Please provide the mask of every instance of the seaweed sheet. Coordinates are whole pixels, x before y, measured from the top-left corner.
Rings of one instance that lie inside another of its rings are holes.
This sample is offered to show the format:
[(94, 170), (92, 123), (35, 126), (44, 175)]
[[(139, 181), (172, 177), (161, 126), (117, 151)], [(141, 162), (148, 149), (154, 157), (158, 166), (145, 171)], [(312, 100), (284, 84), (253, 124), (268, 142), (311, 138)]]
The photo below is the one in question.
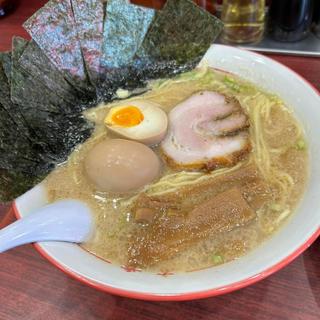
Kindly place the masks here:
[(48, 58), (34, 41), (30, 41), (20, 58), (18, 62), (20, 67), (27, 73), (39, 82), (41, 78), (41, 83), (57, 95), (65, 99), (66, 101), (73, 102), (78, 99), (83, 97), (83, 93), (79, 92), (75, 87), (71, 85), (63, 75), (51, 62)]
[(83, 118), (81, 114), (77, 114), (66, 116), (64, 116), (58, 113), (54, 113), (40, 110), (36, 108), (37, 114), (32, 117), (32, 114), (30, 113), (27, 120), (32, 126), (32, 128), (43, 141), (46, 141), (46, 143), (50, 149), (50, 158), (54, 159), (54, 163), (60, 163), (65, 161), (73, 150), (78, 144), (83, 142), (90, 137), (93, 129), (93, 125)]
[(77, 145), (84, 142), (92, 133), (94, 127), (82, 115), (81, 111), (98, 104), (91, 82), (97, 85), (96, 72), (105, 73), (105, 80), (99, 91), (104, 102), (108, 102), (116, 98), (115, 92), (120, 87), (132, 90), (146, 86), (148, 80), (161, 77), (168, 77), (191, 69), (198, 63), (221, 29), (221, 23), (188, 0), (169, 0), (163, 10), (157, 11), (135, 6), (124, 0), (109, 0), (102, 42), (101, 29), (102, 22), (101, 3), (97, 0), (52, 0), (27, 21), (25, 26), (33, 38), (30, 43), (20, 38), (14, 39), (12, 57), (6, 53), (0, 55), (0, 141), (0, 151), (2, 155), (0, 162), (0, 200), (10, 200), (31, 188), (51, 171), (57, 163), (64, 162)]
[[(42, 156), (44, 161), (58, 163), (66, 160), (70, 153), (78, 143), (82, 142), (89, 137), (92, 131), (92, 125), (85, 120), (77, 107), (81, 100), (76, 99), (72, 102), (68, 102), (45, 86), (40, 74), (38, 78), (33, 78), (32, 75), (24, 70), (25, 65), (21, 65), (23, 55), (22, 48), (27, 51), (27, 47), (23, 45), (23, 40), (19, 38), (15, 38), (13, 42), (12, 71), (11, 94), (11, 99), (19, 106), (19, 110), (22, 114), (28, 126), (34, 134), (34, 140), (43, 146), (45, 152)], [(42, 70), (49, 66), (37, 66)]]
[(28, 43), (23, 39), (16, 36), (13, 40), (12, 62), (11, 75), (11, 100), (15, 103), (20, 105), (25, 110), (21, 111), (25, 114), (28, 112), (33, 112), (35, 111), (29, 108), (37, 104), (41, 110), (59, 113), (62, 108), (68, 104), (66, 100), (57, 95), (55, 92), (51, 92), (43, 83), (41, 78), (33, 78), (30, 73), (26, 72), (21, 65), (19, 61)]
[(31, 143), (26, 136), (22, 135), (16, 128), (15, 124), (12, 120), (8, 115), (6, 110), (0, 106), (0, 122), (1, 126), (0, 137), (0, 151), (2, 155), (7, 155), (0, 158), (0, 168), (6, 169), (10, 169), (15, 170), (15, 168), (19, 168), (19, 170), (23, 170), (25, 172), (33, 172), (35, 168), (40, 161), (41, 160), (37, 161), (39, 157), (36, 151), (31, 147)]
[(34, 186), (42, 180), (43, 176), (37, 176), (34, 174), (18, 172), (14, 172), (4, 169), (0, 169), (0, 183), (1, 187), (0, 194), (0, 202), (7, 202), (12, 200), (24, 193)]
[[(38, 166), (43, 160), (42, 155), (43, 157), (45, 151), (42, 146), (44, 142), (39, 142), (32, 129), (28, 124), (22, 111), (20, 106), (12, 102), (10, 98), (10, 85), (7, 78), (6, 78), (1, 63), (0, 65), (0, 112), (1, 116), (0, 120), (1, 134), (1, 153), (7, 155), (1, 158), (0, 167), (4, 169), (13, 169), (18, 168), (27, 172), (42, 172), (42, 169), (47, 165)], [(14, 49), (12, 53), (12, 61), (19, 58), (26, 47), (27, 41), (21, 38), (15, 38), (13, 42), (14, 46)]]
[(100, 61), (102, 54), (103, 31), (104, 13), (105, 6), (102, 1), (92, 0), (71, 0), (75, 22), (86, 69), (90, 79), (94, 85), (98, 82), (100, 71)]
[[(163, 9), (158, 11), (141, 8), (146, 11), (146, 23), (141, 29), (136, 14), (141, 7), (131, 4), (124, 0), (119, 1), (109, 0), (107, 7), (107, 15), (104, 33), (104, 56), (101, 64), (108, 69), (104, 75), (104, 82), (102, 86), (101, 95), (106, 99), (110, 99), (114, 94), (114, 89), (121, 87), (131, 90), (135, 88), (145, 86), (148, 80), (159, 78), (167, 78), (192, 69), (198, 64), (205, 53), (224, 27), (221, 21), (189, 0), (168, 0)], [(136, 45), (128, 40), (134, 38), (141, 45)], [(112, 43), (111, 50), (108, 46), (109, 42)], [(135, 27), (129, 30), (131, 25)]]
[(1, 63), (8, 81), (10, 84), (11, 78), (11, 52), (0, 52), (0, 63)]
[(155, 16), (155, 10), (142, 7), (131, 4), (128, 0), (109, 0), (107, 4), (106, 13), (106, 18), (104, 26), (103, 43), (103, 55), (101, 60), (101, 64), (104, 69), (108, 69), (119, 68), (130, 65), (148, 30)]
[[(12, 67), (11, 97), (12, 101), (20, 105), (22, 113), (35, 112), (32, 108), (36, 104), (39, 110), (55, 113), (72, 113), (81, 111), (77, 108), (79, 103), (84, 97), (83, 93), (76, 91), (57, 69), (52, 65), (44, 55), (39, 53), (37, 46), (33, 41), (21, 48), (25, 40), (17, 37), (13, 40), (12, 63)], [(89, 94), (85, 97), (88, 99), (92, 98)]]
[(87, 91), (89, 88), (89, 83), (87, 77), (76, 27), (73, 15), (72, 6), (69, 0), (51, 0), (24, 23), (24, 27), (29, 33), (33, 39), (56, 66), (60, 70), (68, 77), (76, 87), (80, 87)]
[[(15, 130), (18, 130), (22, 134), (30, 138), (30, 134), (27, 128), (27, 125), (22, 115), (18, 106), (11, 101), (10, 91), (10, 87), (9, 78), (11, 79), (11, 65), (10, 68), (10, 77), (7, 70), (7, 74), (5, 71), (5, 66), (3, 62), (0, 62), (0, 100), (1, 108), (5, 109), (8, 115), (11, 119), (15, 125)], [(25, 40), (21, 38), (20, 46), (17, 50), (18, 54), (23, 50), (26, 44)], [(11, 62), (11, 56), (10, 59)]]
[[(1, 155), (0, 160), (0, 201), (9, 201), (22, 194), (32, 187), (54, 167), (53, 161), (43, 160), (44, 150), (41, 145), (36, 144), (23, 118), (19, 113), (18, 106), (10, 102), (8, 98), (9, 90), (5, 95), (5, 88), (9, 88), (8, 83), (3, 82), (3, 74), (0, 81), (1, 85), (0, 118), (0, 151)], [(5, 107), (2, 102), (6, 104)]]
[[(19, 105), (19, 109), (28, 125), (38, 138), (43, 142), (44, 149), (47, 150), (51, 158), (58, 162), (64, 161), (75, 146), (90, 136), (91, 132), (91, 127), (76, 108), (75, 103), (80, 103), (77, 100), (71, 103), (60, 97), (46, 87), (40, 79), (33, 78), (30, 74), (26, 72), (20, 64), (19, 57), (23, 57), (21, 52), (22, 40), (15, 37), (14, 42), (12, 64), (11, 99)], [(75, 112), (69, 112), (71, 107)]]
[(222, 31), (223, 25), (221, 21), (189, 0), (168, 0), (163, 9), (159, 11), (142, 44), (137, 53), (137, 58), (144, 64), (175, 61), (178, 65), (189, 64), (192, 62), (194, 66), (199, 62), (209, 47), (220, 33)]
[(10, 102), (7, 91), (7, 95), (4, 90), (6, 84), (0, 80), (2, 85), (1, 87), (0, 112), (0, 151), (1, 155), (0, 162), (0, 168), (13, 171), (22, 171), (26, 173), (32, 173), (36, 175), (47, 173), (53, 168), (52, 160), (43, 147), (42, 142), (37, 139), (26, 123), (24, 117), (19, 112), (18, 106)]
[(28, 44), (28, 41), (25, 39), (21, 37), (15, 36), (17, 37), (13, 37), (12, 42), (11, 62), (11, 78), (12, 76), (12, 64), (15, 62), (13, 61), (18, 61)]
[[(20, 112), (19, 107), (10, 100), (10, 94), (9, 85), (5, 80), (4, 81), (5, 77), (2, 67), (0, 65), (0, 84), (1, 82), (0, 91), (0, 108), (6, 111), (6, 116), (11, 119), (14, 130), (21, 134), (25, 136), (31, 141), (32, 139), (32, 135), (28, 129), (28, 127), (23, 116)], [(1, 127), (0, 125), (1, 131), (3, 128), (3, 124)]]

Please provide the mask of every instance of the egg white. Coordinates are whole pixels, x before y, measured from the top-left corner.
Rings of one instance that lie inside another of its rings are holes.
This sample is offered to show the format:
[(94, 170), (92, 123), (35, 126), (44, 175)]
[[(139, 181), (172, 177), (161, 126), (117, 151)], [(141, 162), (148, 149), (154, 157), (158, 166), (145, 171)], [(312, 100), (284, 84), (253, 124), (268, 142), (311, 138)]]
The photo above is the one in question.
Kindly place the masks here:
[[(168, 121), (167, 114), (155, 103), (143, 100), (132, 100), (127, 105), (123, 105), (123, 109), (129, 106), (129, 105), (138, 108), (143, 115), (144, 119), (137, 125), (129, 127), (121, 126), (117, 124), (111, 122), (105, 123), (108, 129), (122, 137), (140, 142), (149, 145), (157, 144), (163, 140), (166, 134), (168, 125)], [(112, 112), (112, 108), (111, 110), (108, 112)]]

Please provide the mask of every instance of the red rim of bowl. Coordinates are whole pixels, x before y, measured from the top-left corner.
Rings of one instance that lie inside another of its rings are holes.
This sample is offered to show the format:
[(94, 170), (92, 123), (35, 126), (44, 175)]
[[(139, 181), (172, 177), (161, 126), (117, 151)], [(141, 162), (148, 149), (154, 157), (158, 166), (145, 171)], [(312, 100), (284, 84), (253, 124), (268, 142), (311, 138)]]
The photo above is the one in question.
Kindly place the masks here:
[[(35, 243), (34, 246), (39, 253), (51, 263), (66, 274), (83, 283), (98, 290), (117, 295), (134, 299), (160, 301), (179, 301), (200, 299), (220, 295), (238, 290), (262, 280), (283, 268), (291, 262), (307, 249), (311, 246), (311, 245), (320, 235), (320, 226), (310, 237), (310, 238), (292, 253), (276, 264), (269, 268), (257, 274), (243, 280), (221, 287), (203, 291), (182, 293), (183, 294), (169, 294), (167, 295), (163, 294), (145, 293), (117, 288), (99, 283), (75, 273), (62, 265), (46, 252), (40, 245)], [(315, 86), (293, 70), (279, 62), (275, 60), (254, 52), (250, 51), (251, 54), (261, 56), (265, 59), (270, 60), (284, 67), (297, 76), (301, 80), (310, 87), (320, 96), (320, 93)], [(21, 219), (21, 216), (14, 201), (12, 208), (13, 212), (17, 219)], [(250, 50), (236, 48), (240, 50), (248, 51)], [(230, 46), (219, 45), (228, 48)]]

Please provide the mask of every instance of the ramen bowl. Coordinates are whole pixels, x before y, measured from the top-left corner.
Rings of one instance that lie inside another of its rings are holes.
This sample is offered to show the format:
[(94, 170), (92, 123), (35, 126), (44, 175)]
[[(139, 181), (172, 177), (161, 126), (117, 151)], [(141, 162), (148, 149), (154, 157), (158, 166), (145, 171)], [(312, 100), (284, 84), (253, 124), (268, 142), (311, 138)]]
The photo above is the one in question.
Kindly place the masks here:
[[(181, 273), (152, 273), (117, 265), (94, 256), (77, 245), (68, 243), (55, 242), (39, 243), (35, 245), (36, 249), (53, 264), (69, 275), (82, 282), (97, 289), (111, 293), (132, 298), (151, 300), (188, 300), (208, 297), (222, 294), (236, 290), (254, 283), (274, 273), (289, 263), (310, 246), (320, 233), (320, 208), (319, 204), (320, 192), (320, 142), (319, 138), (320, 108), (320, 97), (318, 92), (301, 77), (288, 68), (269, 58), (247, 51), (221, 45), (213, 45), (202, 60), (211, 67), (235, 74), (247, 80), (268, 91), (279, 95), (285, 103), (291, 106), (304, 128), (310, 155), (310, 169), (311, 174), (302, 200), (296, 211), (285, 225), (268, 240), (246, 255), (238, 259), (219, 266), (197, 271)], [(14, 208), (17, 218), (23, 217), (33, 210), (47, 203), (45, 186), (40, 184), (16, 200), (14, 204)]]

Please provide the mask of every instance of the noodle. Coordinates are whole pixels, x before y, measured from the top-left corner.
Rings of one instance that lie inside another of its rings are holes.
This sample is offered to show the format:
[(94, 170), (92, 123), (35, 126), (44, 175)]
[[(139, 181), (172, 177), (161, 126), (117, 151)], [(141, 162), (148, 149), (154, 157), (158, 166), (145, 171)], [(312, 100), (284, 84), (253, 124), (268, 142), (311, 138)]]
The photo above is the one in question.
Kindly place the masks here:
[(178, 173), (172, 174), (167, 175), (161, 179), (156, 183), (149, 186), (145, 191), (148, 195), (155, 196), (162, 195), (168, 193), (175, 192), (184, 186), (195, 185), (206, 180), (214, 178), (223, 174), (228, 173), (235, 171), (241, 167), (244, 163), (238, 163), (237, 165), (231, 168), (224, 168), (213, 171), (211, 173), (195, 172), (189, 172), (183, 171)]

